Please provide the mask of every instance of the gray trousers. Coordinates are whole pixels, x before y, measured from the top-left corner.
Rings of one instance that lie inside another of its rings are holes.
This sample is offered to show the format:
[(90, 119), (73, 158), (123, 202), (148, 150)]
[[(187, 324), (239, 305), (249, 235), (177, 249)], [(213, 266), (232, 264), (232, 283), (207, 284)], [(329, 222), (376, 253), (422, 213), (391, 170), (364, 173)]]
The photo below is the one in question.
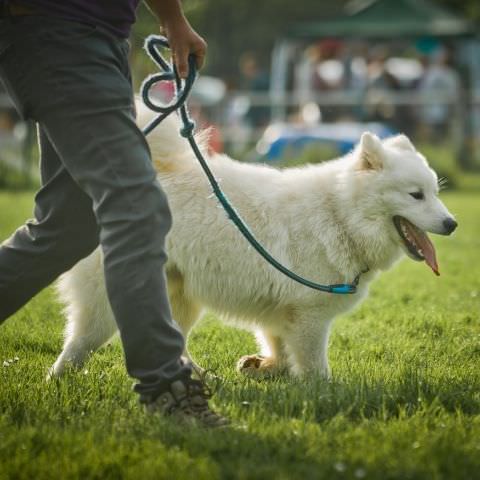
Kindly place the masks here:
[(135, 123), (133, 98), (128, 61), (128, 43), (94, 26), (40, 16), (28, 16), (0, 19), (0, 77), (21, 115), (39, 123), (42, 187), (35, 197), (35, 218), (19, 229), (0, 246), (0, 324), (56, 278), (94, 250), (99, 243), (103, 249), (107, 292), (121, 335), (128, 373), (139, 381), (134, 389), (147, 398), (164, 390), (172, 380), (190, 375), (190, 367), (180, 361), (184, 346), (183, 336), (171, 316), (164, 271), (166, 256), (164, 248), (166, 235), (171, 225), (171, 217), (166, 197), (158, 183), (144, 136)]

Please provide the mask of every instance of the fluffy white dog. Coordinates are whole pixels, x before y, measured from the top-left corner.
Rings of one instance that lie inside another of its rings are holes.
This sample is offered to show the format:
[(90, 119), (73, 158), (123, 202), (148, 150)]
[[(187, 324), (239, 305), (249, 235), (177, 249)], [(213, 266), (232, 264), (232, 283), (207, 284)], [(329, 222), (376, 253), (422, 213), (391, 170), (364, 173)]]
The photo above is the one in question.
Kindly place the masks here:
[[(186, 140), (178, 135), (179, 119), (169, 118), (150, 135), (149, 141), (160, 182), (167, 192), (174, 219), (173, 227), (168, 237), (168, 288), (174, 316), (186, 337), (204, 309), (212, 310), (222, 318), (238, 322), (254, 331), (262, 348), (261, 354), (245, 356), (238, 363), (239, 371), (252, 375), (269, 375), (288, 370), (295, 375), (312, 374), (329, 375), (327, 350), (330, 327), (335, 316), (350, 310), (367, 295), (368, 285), (380, 271), (388, 268), (405, 253), (411, 258), (425, 262), (438, 274), (435, 249), (425, 233), (450, 234), (456, 227), (455, 220), (437, 196), (439, 189), (436, 175), (429, 167), (425, 159), (403, 134), (383, 141), (366, 132), (356, 149), (345, 157), (322, 164), (282, 170), (261, 165), (240, 163), (222, 155), (211, 156), (209, 163), (227, 195), (258, 238), (275, 257), (295, 272), (324, 284), (351, 282), (362, 270), (357, 294), (337, 295), (318, 292), (296, 283), (274, 269), (253, 250), (219, 206)], [(97, 250), (61, 278), (59, 288), (68, 319), (64, 349), (52, 368), (52, 375), (60, 375), (68, 363), (80, 366), (90, 351), (96, 350), (116, 332), (116, 326), (105, 291), (101, 250)], [(140, 107), (140, 125), (145, 124), (150, 114)]]

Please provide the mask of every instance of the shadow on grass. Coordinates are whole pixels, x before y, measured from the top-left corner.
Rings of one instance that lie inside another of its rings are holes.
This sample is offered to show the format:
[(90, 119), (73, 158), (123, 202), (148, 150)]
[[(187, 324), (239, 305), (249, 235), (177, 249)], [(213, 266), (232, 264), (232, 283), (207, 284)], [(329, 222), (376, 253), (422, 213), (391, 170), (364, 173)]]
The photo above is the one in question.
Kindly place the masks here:
[(269, 416), (286, 419), (290, 418), (318, 422), (328, 421), (340, 414), (352, 420), (373, 418), (385, 420), (405, 415), (409, 416), (431, 408), (440, 408), (448, 412), (461, 412), (467, 415), (475, 415), (480, 413), (480, 404), (478, 396), (478, 385), (472, 384), (471, 378), (437, 378), (429, 376), (428, 372), (405, 368), (401, 375), (387, 381), (368, 377), (358, 378), (354, 381), (335, 379), (328, 382), (322, 379), (300, 380), (288, 378), (259, 381), (243, 379), (233, 382), (224, 382), (218, 393), (220, 403), (224, 403), (238, 405), (238, 409), (264, 417)]

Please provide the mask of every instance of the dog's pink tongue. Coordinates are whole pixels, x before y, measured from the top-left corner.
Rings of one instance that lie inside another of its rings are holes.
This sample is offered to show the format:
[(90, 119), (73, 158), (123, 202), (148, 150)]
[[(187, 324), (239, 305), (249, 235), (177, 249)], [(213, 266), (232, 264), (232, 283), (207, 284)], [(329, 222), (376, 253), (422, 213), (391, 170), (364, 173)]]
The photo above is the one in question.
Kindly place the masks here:
[(415, 229), (414, 235), (416, 244), (422, 249), (423, 255), (427, 264), (438, 277), (440, 274), (438, 264), (437, 262), (435, 249), (433, 244), (430, 240), (427, 235), (420, 231)]
[(438, 276), (440, 275), (438, 264), (437, 262), (435, 250), (432, 243), (428, 240), (429, 246), (425, 245), (423, 248), (423, 252), (425, 259), (426, 262), (430, 267), (434, 273)]

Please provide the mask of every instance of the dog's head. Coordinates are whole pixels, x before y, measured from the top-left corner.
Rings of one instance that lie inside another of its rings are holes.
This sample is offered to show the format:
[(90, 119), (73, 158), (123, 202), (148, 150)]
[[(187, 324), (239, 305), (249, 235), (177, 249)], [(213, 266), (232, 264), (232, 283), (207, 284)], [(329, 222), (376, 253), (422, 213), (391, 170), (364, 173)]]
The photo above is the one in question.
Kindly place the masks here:
[(374, 214), (382, 217), (387, 223), (392, 241), (401, 246), (408, 256), (419, 261), (425, 260), (435, 273), (439, 274), (434, 246), (425, 232), (448, 235), (456, 229), (457, 223), (452, 215), (438, 197), (439, 189), (438, 178), (425, 159), (414, 147), (406, 136), (401, 135), (382, 141), (372, 133), (366, 133), (362, 136), (355, 160), (358, 173), (364, 178), (364, 194), (368, 195), (369, 201)]

